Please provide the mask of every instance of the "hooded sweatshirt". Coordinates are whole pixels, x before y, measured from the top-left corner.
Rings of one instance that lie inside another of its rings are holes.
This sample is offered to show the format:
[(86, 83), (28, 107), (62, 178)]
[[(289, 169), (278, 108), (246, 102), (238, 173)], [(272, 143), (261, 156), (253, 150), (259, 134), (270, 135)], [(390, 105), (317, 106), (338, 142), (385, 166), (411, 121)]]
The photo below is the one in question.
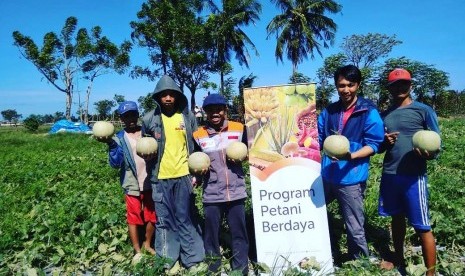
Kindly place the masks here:
[(148, 161), (148, 166), (153, 169), (148, 171), (148, 177), (152, 184), (158, 182), (158, 176), (160, 161), (163, 156), (166, 139), (164, 131), (163, 122), (161, 116), (162, 113), (161, 108), (160, 96), (163, 91), (170, 90), (176, 92), (176, 98), (175, 107), (182, 114), (185, 125), (187, 149), (189, 155), (194, 151), (193, 131), (197, 129), (197, 125), (195, 117), (192, 112), (188, 109), (188, 102), (187, 97), (183, 94), (181, 90), (171, 77), (164, 75), (158, 82), (152, 95), (153, 98), (156, 104), (154, 109), (146, 114), (143, 118), (142, 129), (143, 136), (151, 136), (158, 142), (158, 150), (156, 159)]

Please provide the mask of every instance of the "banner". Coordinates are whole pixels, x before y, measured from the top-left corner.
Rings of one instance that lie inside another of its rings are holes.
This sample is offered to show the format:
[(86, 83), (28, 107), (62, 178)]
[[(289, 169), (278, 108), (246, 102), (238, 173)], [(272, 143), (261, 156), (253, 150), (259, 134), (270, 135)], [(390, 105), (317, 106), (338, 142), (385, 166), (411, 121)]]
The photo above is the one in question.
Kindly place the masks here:
[(244, 89), (245, 122), (247, 127), (249, 146), (249, 156), (253, 210), (258, 262), (264, 263), (272, 269), (272, 275), (277, 275), (292, 267), (310, 269), (316, 273), (331, 272), (333, 268), (323, 187), (320, 175), (320, 154), (317, 129), (317, 118), (315, 102), (315, 83), (303, 83), (301, 84), (250, 88)]

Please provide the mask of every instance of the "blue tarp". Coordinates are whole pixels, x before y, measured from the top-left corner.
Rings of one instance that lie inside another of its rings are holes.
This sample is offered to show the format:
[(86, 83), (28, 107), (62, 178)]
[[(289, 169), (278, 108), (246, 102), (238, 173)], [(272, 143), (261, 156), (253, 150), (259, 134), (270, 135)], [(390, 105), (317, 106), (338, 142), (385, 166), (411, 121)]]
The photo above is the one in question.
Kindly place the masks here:
[(53, 134), (63, 132), (84, 133), (92, 133), (90, 127), (85, 124), (81, 122), (73, 122), (66, 120), (59, 120), (52, 126), (49, 132), (51, 134)]

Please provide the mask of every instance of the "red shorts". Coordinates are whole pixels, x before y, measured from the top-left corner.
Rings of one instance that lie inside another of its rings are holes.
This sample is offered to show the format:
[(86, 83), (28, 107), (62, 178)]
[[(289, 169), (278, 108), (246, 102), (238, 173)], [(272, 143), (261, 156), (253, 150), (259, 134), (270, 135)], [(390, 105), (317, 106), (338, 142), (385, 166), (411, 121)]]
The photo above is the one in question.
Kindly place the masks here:
[(152, 190), (142, 191), (140, 196), (125, 195), (126, 208), (127, 212), (126, 215), (128, 224), (137, 225), (143, 225), (147, 222), (156, 223), (156, 216), (154, 207), (154, 203), (152, 197)]

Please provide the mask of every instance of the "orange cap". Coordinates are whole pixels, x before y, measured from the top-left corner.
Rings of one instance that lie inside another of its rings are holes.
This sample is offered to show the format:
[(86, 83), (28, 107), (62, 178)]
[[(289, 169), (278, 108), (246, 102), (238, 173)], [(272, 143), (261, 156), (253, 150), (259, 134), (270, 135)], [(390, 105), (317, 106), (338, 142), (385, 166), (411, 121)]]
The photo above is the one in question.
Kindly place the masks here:
[(401, 68), (397, 68), (395, 69), (389, 73), (388, 80), (389, 85), (399, 80), (404, 80), (411, 81), (411, 77), (410, 73), (406, 70)]

